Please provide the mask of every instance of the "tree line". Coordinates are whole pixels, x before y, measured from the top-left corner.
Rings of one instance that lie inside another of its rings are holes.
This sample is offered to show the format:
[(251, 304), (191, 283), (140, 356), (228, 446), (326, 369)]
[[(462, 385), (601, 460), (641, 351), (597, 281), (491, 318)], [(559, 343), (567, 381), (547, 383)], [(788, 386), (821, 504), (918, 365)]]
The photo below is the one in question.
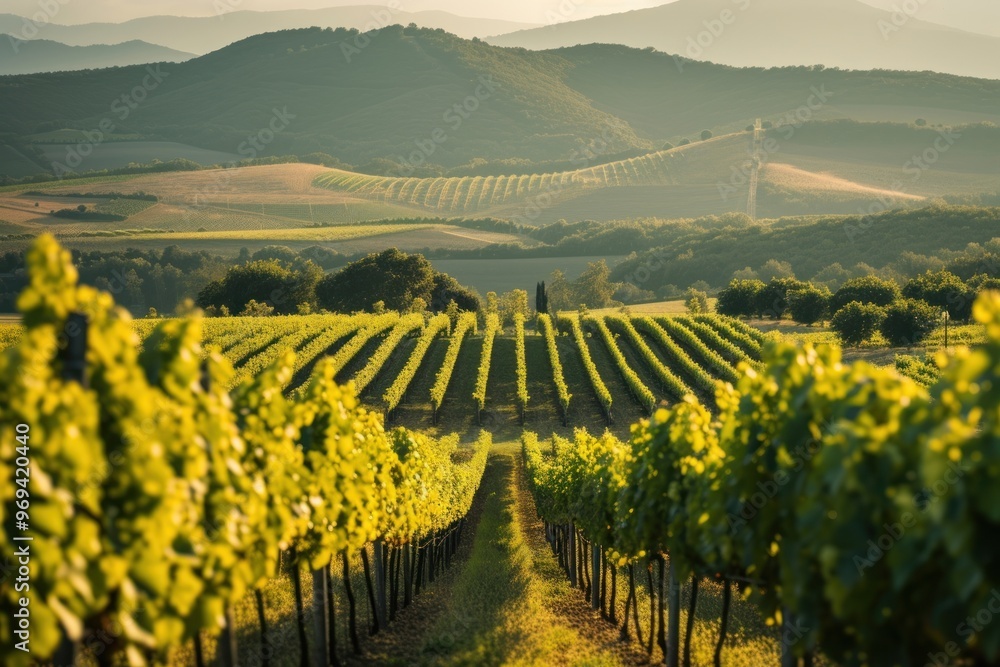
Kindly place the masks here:
[(757, 279), (734, 279), (718, 296), (717, 309), (719, 313), (736, 317), (751, 317), (779, 319), (789, 316), (798, 323), (808, 326), (827, 319), (844, 344), (856, 346), (869, 341), (880, 332), (892, 346), (911, 346), (919, 343), (947, 320), (966, 322), (972, 317), (972, 305), (978, 295), (985, 291), (1000, 290), (1000, 279), (989, 273), (978, 273), (965, 280), (950, 270), (926, 271), (901, 285), (895, 281), (874, 275), (849, 279), (833, 293), (826, 285), (801, 281), (791, 277), (775, 278), (767, 283)]

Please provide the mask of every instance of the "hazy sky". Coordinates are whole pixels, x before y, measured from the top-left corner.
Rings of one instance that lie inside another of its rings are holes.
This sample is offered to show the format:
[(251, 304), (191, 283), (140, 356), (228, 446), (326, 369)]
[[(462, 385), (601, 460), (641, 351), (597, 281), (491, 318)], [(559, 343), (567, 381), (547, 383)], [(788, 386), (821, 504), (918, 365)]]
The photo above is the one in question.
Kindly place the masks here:
[[(309, 9), (350, 5), (387, 5), (391, 0), (0, 0), (0, 13), (8, 12), (25, 16), (40, 16), (56, 23), (121, 22), (138, 17), (164, 14), (186, 16), (215, 16), (229, 11), (243, 9), (261, 11), (298, 8)], [(463, 16), (492, 18), (536, 24), (547, 24), (668, 4), (676, 0), (395, 0), (403, 11), (442, 10)], [(916, 18), (966, 30), (1000, 36), (1000, 0), (910, 0), (917, 7)], [(908, 5), (900, 0), (860, 0), (867, 4), (891, 11), (895, 7)], [(859, 0), (840, 0), (848, 5)], [(59, 7), (55, 12), (45, 7)], [(811, 0), (797, 0), (806, 4)]]
[[(162, 14), (192, 16), (213, 16), (219, 13), (219, 7), (262, 11), (280, 9), (314, 9), (334, 6), (357, 5), (387, 5), (389, 0), (51, 0), (47, 3), (36, 0), (0, 0), (0, 11), (29, 16), (41, 11), (42, 6), (59, 4), (59, 8), (51, 20), (57, 23), (71, 24), (89, 22), (120, 22), (139, 17)], [(438, 9), (465, 16), (485, 17), (541, 24), (549, 23), (550, 15), (563, 20), (574, 20), (596, 15), (646, 8), (666, 4), (671, 0), (398, 0), (400, 10), (413, 11)]]

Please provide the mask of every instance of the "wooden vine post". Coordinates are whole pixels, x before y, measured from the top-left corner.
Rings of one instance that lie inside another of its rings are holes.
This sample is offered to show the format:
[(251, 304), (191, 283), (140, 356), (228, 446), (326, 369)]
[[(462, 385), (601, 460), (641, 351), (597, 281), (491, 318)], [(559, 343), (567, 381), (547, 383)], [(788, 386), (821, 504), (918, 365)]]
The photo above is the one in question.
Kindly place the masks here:
[(327, 568), (323, 567), (312, 571), (312, 598), (311, 602), (315, 643), (314, 649), (311, 653), (313, 667), (329, 667), (329, 661), (327, 652), (330, 644), (328, 609), (327, 603), (328, 593), (328, 585)]

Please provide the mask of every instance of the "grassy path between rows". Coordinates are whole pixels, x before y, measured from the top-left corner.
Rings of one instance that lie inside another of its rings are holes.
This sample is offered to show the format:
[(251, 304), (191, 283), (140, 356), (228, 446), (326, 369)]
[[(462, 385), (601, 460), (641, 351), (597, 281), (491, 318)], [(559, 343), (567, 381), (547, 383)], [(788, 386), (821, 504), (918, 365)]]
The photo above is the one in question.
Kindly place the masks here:
[(366, 655), (354, 664), (413, 665), (629, 665), (645, 663), (645, 656), (629, 645), (617, 642), (617, 632), (589, 609), (579, 593), (571, 590), (544, 540), (530, 493), (524, 488), (517, 443), (499, 444), (492, 454), (470, 519), (458, 563), (402, 614), (390, 631), (372, 640)]

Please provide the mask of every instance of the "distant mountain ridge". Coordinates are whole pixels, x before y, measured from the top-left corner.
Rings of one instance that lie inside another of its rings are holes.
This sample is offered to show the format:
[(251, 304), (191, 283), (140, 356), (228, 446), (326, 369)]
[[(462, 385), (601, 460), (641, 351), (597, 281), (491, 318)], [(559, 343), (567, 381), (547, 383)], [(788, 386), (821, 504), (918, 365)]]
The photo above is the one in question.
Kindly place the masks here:
[(200, 17), (158, 16), (134, 19), (120, 23), (89, 23), (74, 25), (60, 25), (57, 13), (50, 22), (35, 24), (17, 15), (0, 13), (0, 33), (8, 33), (23, 39), (48, 39), (74, 46), (101, 44), (115, 44), (137, 39), (188, 53), (206, 54), (253, 35), (280, 30), (312, 27), (351, 28), (367, 31), (392, 24), (416, 24), (422, 27), (439, 28), (465, 38), (479, 37), (533, 27), (529, 24), (491, 19), (469, 18), (441, 11), (405, 11), (397, 1), (386, 4), (349, 6), (315, 10), (281, 10), (265, 12), (239, 10), (222, 12), (218, 16)]
[(614, 45), (592, 45), (541, 52), (494, 47), (480, 40), (464, 40), (440, 30), (391, 26), (372, 33), (314, 28), (261, 34), (189, 61), (157, 67), (158, 77), (123, 116), (108, 106), (146, 80), (149, 74), (145, 66), (0, 78), (0, 133), (26, 140), (67, 128), (90, 133), (108, 118), (116, 136), (175, 142), (249, 157), (323, 152), (378, 174), (401, 165), (417, 170), (427, 164), (453, 169), (476, 160), (511, 162), (496, 167), (511, 170), (526, 162), (567, 161), (578, 167), (621, 154), (626, 157), (701, 136), (703, 129), (718, 133), (741, 131), (757, 117), (784, 124), (792, 131), (802, 119), (862, 118), (872, 108), (890, 122), (914, 123), (930, 105), (935, 113), (996, 118), (1000, 109), (1000, 82), (924, 72), (851, 72), (820, 68), (742, 69), (701, 62), (687, 63), (680, 71), (670, 55)]
[(19, 40), (10, 35), (0, 34), (0, 75), (32, 74), (42, 72), (87, 70), (134, 65), (155, 62), (180, 62), (193, 58), (194, 54), (182, 52), (139, 40), (133, 40), (117, 44), (102, 44), (86, 46), (70, 46), (54, 41), (41, 39), (24, 41)]
[(970, 33), (924, 21), (920, 10), (911, 15), (877, 8), (855, 0), (678, 0), (659, 7), (556, 24), (487, 38), (490, 43), (539, 50), (593, 43), (617, 43), (638, 48), (649, 47), (685, 58), (743, 67), (771, 67), (813, 65), (859, 70), (885, 69), (911, 71), (932, 71), (1000, 80), (1000, 37)]

